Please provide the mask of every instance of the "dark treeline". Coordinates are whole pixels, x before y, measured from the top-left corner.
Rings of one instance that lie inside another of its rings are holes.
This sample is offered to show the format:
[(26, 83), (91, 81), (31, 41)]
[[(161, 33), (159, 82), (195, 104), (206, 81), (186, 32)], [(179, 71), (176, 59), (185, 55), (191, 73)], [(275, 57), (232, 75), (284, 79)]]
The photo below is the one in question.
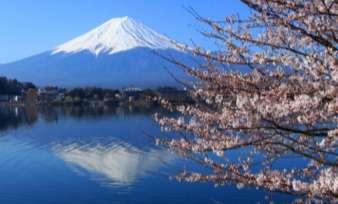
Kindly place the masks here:
[(0, 94), (7, 95), (19, 95), (21, 94), (23, 90), (34, 89), (36, 89), (36, 87), (34, 84), (30, 83), (22, 83), (15, 79), (9, 79), (5, 77), (0, 77)]
[(138, 107), (158, 106), (161, 99), (177, 103), (191, 103), (191, 99), (187, 94), (187, 92), (182, 90), (171, 87), (163, 87), (152, 89), (143, 89), (132, 87), (121, 89), (112, 89), (95, 87), (73, 88), (67, 89), (54, 86), (41, 87), (37, 88), (33, 83), (22, 83), (15, 79), (9, 79), (5, 77), (0, 77), (0, 96), (2, 96), (2, 103), (17, 104), (25, 104), (58, 105), (83, 105), (102, 106), (106, 105), (111, 106), (140, 106)]

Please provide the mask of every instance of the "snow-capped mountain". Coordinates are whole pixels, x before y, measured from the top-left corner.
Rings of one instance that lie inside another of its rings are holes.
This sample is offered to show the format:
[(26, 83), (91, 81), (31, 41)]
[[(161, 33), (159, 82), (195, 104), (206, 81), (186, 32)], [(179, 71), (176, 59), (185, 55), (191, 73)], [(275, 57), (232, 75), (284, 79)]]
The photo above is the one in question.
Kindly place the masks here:
[(64, 53), (76, 53), (87, 50), (96, 55), (104, 53), (112, 54), (123, 51), (139, 47), (145, 47), (153, 49), (176, 49), (171, 40), (165, 36), (157, 33), (151, 29), (139, 22), (138, 22), (131, 18), (126, 16), (127, 17), (115, 18), (112, 19), (95, 29), (68, 42), (57, 47), (51, 54)]
[(0, 65), (0, 74), (23, 81), (30, 81), (40, 86), (55, 85), (64, 87), (87, 86), (95, 86), (119, 88), (123, 87), (134, 86), (146, 88), (164, 86), (178, 86), (177, 82), (173, 79), (164, 67), (169, 68), (170, 71), (179, 77), (183, 77), (181, 70), (163, 59), (158, 55), (168, 55), (182, 60), (186, 60), (190, 57), (185, 53), (177, 49), (172, 40), (165, 36), (156, 32), (143, 24), (129, 17), (123, 17), (112, 19), (98, 27), (70, 41), (58, 46), (51, 50), (16, 62)]

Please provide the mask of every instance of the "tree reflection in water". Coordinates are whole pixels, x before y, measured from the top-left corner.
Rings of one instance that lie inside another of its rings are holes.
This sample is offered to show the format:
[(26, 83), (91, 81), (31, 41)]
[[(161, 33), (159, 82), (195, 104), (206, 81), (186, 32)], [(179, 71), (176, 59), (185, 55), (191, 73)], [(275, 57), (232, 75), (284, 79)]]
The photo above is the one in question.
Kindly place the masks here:
[(5, 130), (14, 128), (15, 129), (22, 125), (31, 125), (35, 123), (38, 119), (38, 111), (36, 106), (17, 107), (5, 106), (0, 106), (0, 131), (5, 131)]
[(80, 119), (84, 118), (88, 119), (93, 118), (91, 119), (100, 118), (106, 116), (118, 115), (121, 116), (130, 114), (134, 115), (141, 114), (150, 114), (159, 110), (154, 108), (146, 109), (131, 107), (112, 107), (104, 106), (100, 107), (80, 106), (62, 106), (58, 107), (46, 106), (24, 106), (16, 107), (5, 105), (0, 105), (0, 132), (10, 129), (15, 129), (23, 125), (31, 125), (35, 123), (40, 119), (41, 119), (47, 122), (53, 122), (58, 121), (60, 117), (66, 117), (70, 116), (73, 118)]

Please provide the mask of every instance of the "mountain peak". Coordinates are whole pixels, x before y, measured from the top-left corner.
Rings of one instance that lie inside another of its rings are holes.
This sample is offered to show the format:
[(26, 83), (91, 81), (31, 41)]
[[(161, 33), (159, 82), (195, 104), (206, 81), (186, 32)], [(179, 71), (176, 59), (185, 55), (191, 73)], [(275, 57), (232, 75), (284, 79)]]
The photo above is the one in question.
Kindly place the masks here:
[(124, 17), (116, 17), (109, 20), (102, 24), (101, 26), (122, 26), (122, 24), (129, 23), (137, 23), (136, 20), (135, 21), (132, 17), (126, 16), (122, 16)]
[(113, 18), (96, 28), (68, 42), (56, 47), (52, 52), (52, 54), (63, 53), (76, 53), (84, 51), (88, 51), (95, 55), (99, 55), (103, 53), (108, 54), (112, 54), (123, 51), (131, 49), (138, 47), (144, 47), (154, 49), (176, 49), (175, 45), (172, 43), (173, 41), (167, 37), (156, 32), (150, 28), (128, 16)]

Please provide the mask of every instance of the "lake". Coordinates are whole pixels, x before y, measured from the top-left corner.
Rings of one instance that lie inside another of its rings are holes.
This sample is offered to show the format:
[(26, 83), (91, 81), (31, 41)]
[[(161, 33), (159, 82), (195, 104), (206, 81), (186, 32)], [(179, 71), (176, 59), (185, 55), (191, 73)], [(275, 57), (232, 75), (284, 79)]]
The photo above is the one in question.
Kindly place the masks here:
[(235, 185), (229, 185), (217, 187), (210, 183), (200, 183), (196, 184), (180, 183), (170, 178), (184, 169), (192, 169), (203, 170), (203, 168), (194, 163), (155, 145), (152, 136), (165, 136), (160, 132), (160, 128), (152, 119), (152, 114), (159, 110), (144, 110), (129, 108), (95, 108), (73, 107), (61, 108), (35, 107), (17, 108), (4, 106), (0, 108), (0, 203), (45, 203), (61, 203), (65, 204), (90, 203), (102, 204), (109, 203), (268, 203), (272, 200), (276, 203), (283, 203), (292, 201), (291, 197), (281, 194), (273, 194), (251, 188), (237, 189)]

